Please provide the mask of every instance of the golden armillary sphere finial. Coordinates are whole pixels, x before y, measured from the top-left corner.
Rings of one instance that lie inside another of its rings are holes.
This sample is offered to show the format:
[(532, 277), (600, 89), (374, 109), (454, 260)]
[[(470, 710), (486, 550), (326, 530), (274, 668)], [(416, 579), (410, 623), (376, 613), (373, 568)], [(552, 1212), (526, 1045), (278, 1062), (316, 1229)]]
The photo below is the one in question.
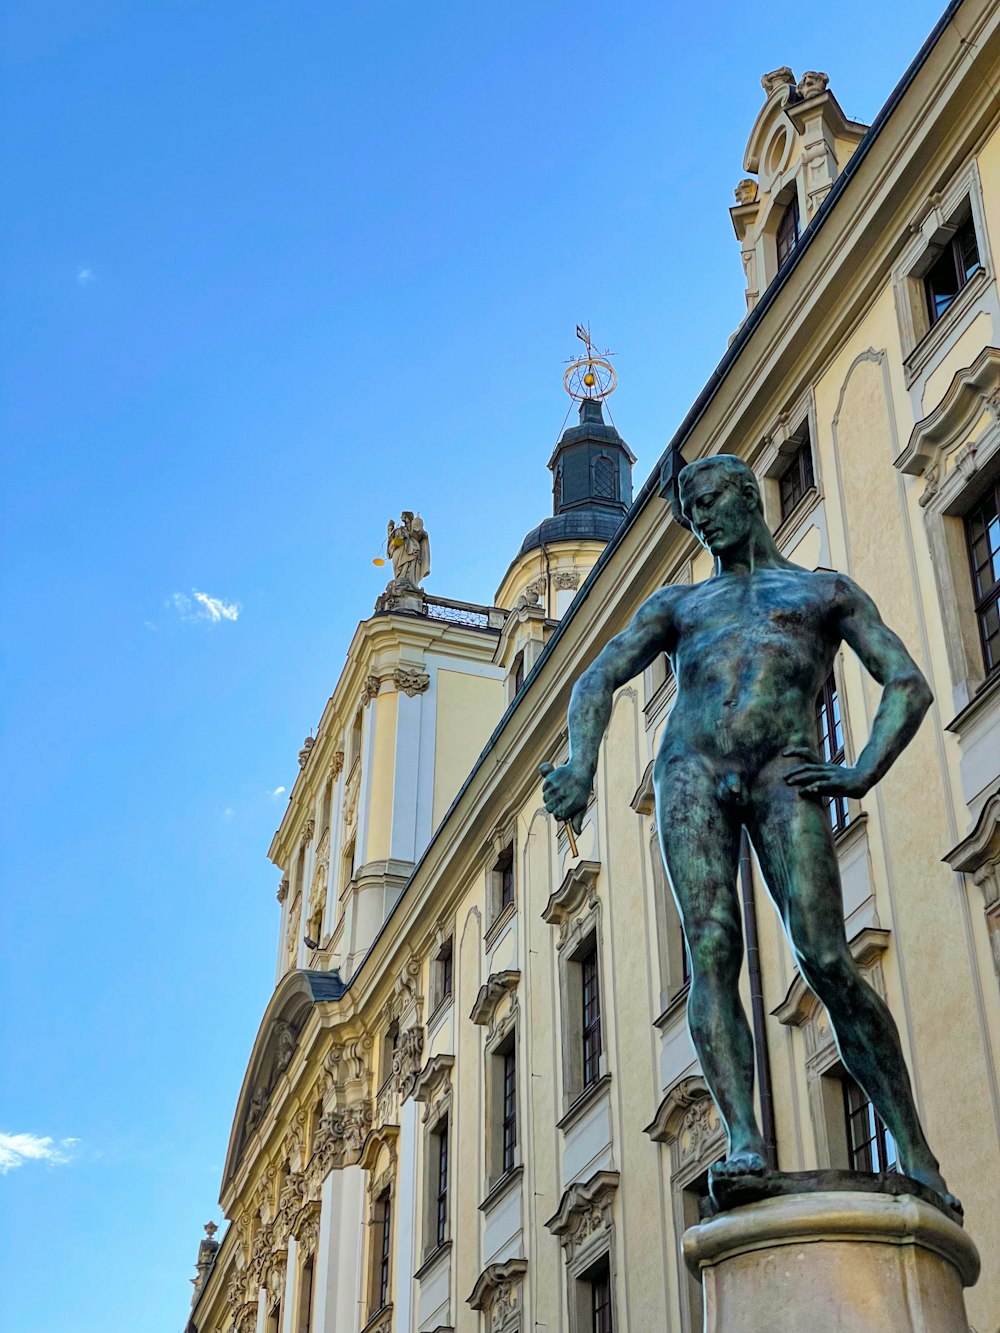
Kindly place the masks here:
[(593, 345), (589, 326), (578, 324), (576, 328), (576, 336), (585, 344), (586, 352), (584, 356), (571, 360), (567, 365), (563, 380), (565, 390), (573, 399), (606, 399), (617, 387), (617, 376), (608, 358), (614, 354), (608, 349), (598, 356)]

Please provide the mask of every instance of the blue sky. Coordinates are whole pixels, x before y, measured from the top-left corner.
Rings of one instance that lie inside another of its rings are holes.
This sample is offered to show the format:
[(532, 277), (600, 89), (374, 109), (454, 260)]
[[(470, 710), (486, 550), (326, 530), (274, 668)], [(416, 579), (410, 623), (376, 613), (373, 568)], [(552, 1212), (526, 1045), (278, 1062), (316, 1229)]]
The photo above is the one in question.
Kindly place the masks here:
[(568, 405), (559, 382), (581, 318), (618, 354), (614, 419), (638, 456), (638, 485), (717, 361), (743, 313), (742, 270), (727, 211), (767, 69), (826, 69), (847, 114), (870, 121), (937, 18), (944, 0), (839, 0), (834, 21), (815, 5), (748, 19), (746, 5), (507, 3), (207, 0), (35, 0), (8, 7), (2, 36), (4, 152), (3, 325), (4, 937), (0, 1125), (0, 1148), (0, 1321), (9, 1333), (180, 1333), (201, 1225), (212, 1217), (234, 1104), (254, 1034), (273, 982), (278, 876), (265, 854), (296, 770), (295, 754), (336, 682), (351, 634), (385, 581), (370, 564), (391, 513), (421, 509), (434, 544), (433, 592), (489, 602), (521, 536), (550, 510), (546, 461)]

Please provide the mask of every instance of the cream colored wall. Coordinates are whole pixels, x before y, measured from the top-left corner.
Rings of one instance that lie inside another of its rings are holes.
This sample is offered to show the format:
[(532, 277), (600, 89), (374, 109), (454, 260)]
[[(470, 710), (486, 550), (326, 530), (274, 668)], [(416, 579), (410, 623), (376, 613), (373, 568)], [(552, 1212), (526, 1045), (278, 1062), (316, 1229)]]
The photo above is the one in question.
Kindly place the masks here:
[[(372, 752), (368, 825), (366, 845), (363, 859), (364, 863), (389, 857), (395, 772), (396, 730), (399, 694), (394, 691), (381, 693), (373, 702), (375, 734)], [(359, 855), (358, 864), (363, 860)]]
[(500, 681), (441, 668), (437, 672), (437, 710), (434, 776), (433, 825), (437, 827), (482, 750), (502, 711), (503, 687)]

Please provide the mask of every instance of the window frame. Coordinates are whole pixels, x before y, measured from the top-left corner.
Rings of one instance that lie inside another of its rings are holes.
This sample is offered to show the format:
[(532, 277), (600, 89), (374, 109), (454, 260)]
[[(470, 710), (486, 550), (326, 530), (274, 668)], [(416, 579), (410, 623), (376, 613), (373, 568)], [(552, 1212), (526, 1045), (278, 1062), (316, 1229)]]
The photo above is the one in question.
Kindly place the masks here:
[[(967, 215), (957, 222), (954, 232), (945, 241), (935, 260), (922, 276), (930, 329), (945, 315), (966, 285), (981, 267), (978, 241), (970, 202)], [(932, 278), (941, 265), (950, 270), (955, 280), (955, 290), (947, 298), (946, 304), (939, 309)], [(970, 266), (964, 262), (962, 238), (971, 233), (976, 262)]]
[(581, 1078), (581, 1092), (585, 1092), (599, 1080), (603, 1072), (603, 1021), (599, 963), (597, 939), (595, 930), (588, 938), (585, 952), (578, 957), (576, 964), (580, 970)]
[[(802, 232), (798, 193), (796, 188), (782, 211), (775, 229), (775, 252), (778, 271), (795, 252), (801, 239)], [(793, 218), (793, 229), (794, 233), (789, 241), (784, 235), (787, 221)], [(784, 241), (787, 247), (782, 255), (782, 248)]]
[[(954, 176), (950, 185), (927, 200), (907, 229), (912, 237), (892, 269), (892, 281), (902, 348), (905, 384), (910, 389), (936, 365), (977, 312), (977, 297), (994, 278), (978, 162), (973, 158)], [(979, 263), (939, 317), (932, 320), (924, 280), (968, 217), (972, 220)]]
[[(847, 733), (846, 716), (835, 670), (832, 666), (830, 671), (820, 686), (814, 709), (817, 733), (817, 745), (819, 756), (824, 763), (847, 765)], [(847, 796), (837, 795), (824, 798), (823, 803), (828, 813), (833, 834), (835, 838), (846, 832), (852, 821), (852, 814)], [(824, 715), (829, 718), (829, 725), (824, 724)]]
[(780, 472), (775, 477), (778, 489), (779, 526), (784, 524), (808, 494), (816, 489), (813, 449), (808, 416), (789, 440), (794, 448), (784, 455), (784, 462)]
[(373, 1201), (370, 1306), (369, 1318), (373, 1318), (391, 1304), (392, 1215), (393, 1209), (392, 1187), (389, 1183), (381, 1190)]
[[(869, 1097), (851, 1076), (842, 1068), (839, 1078), (842, 1091), (848, 1170), (879, 1174), (898, 1174), (898, 1151), (892, 1136), (875, 1110)], [(862, 1116), (866, 1118), (866, 1127), (871, 1129), (870, 1137), (862, 1139), (855, 1133), (856, 1121)]]
[[(983, 662), (984, 680), (988, 682), (1000, 672), (1000, 638), (996, 639), (996, 659), (991, 662), (990, 637), (987, 633), (986, 614), (991, 608), (1000, 620), (1000, 574), (995, 578), (989, 588), (983, 593), (979, 592), (979, 570), (987, 566), (976, 567), (975, 542), (970, 531), (970, 518), (979, 511), (989, 511), (1000, 528), (1000, 472), (987, 478), (987, 486), (979, 496), (961, 516), (969, 561), (973, 612), (978, 628)], [(988, 543), (992, 521), (983, 524), (984, 536)], [(1000, 563), (1000, 548), (989, 554)]]

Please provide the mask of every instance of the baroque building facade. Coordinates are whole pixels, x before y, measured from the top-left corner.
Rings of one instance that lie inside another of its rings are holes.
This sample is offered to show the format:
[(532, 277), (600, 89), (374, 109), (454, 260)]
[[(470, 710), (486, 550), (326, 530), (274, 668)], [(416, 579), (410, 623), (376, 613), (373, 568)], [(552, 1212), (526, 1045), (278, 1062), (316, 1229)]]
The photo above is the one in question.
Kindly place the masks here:
[[(1000, 634), (1000, 300), (991, 251), (1000, 241), (1000, 12), (995, 0), (952, 3), (870, 128), (847, 119), (822, 73), (768, 73), (731, 213), (746, 276), (747, 315), (657, 468), (632, 499), (632, 454), (593, 398), (553, 452), (554, 513), (526, 536), (489, 607), (393, 585), (358, 629), (271, 846), (281, 909), (276, 981), (240, 1090), (220, 1193), (228, 1228), (201, 1241), (188, 1333), (524, 1333), (699, 1328), (701, 1296), (678, 1247), (725, 1143), (686, 1030), (687, 958), (654, 836), (651, 761), (675, 692), (666, 658), (618, 692), (577, 852), (542, 807), (538, 765), (565, 755), (568, 694), (579, 672), (659, 585), (707, 578), (712, 564), (664, 500), (676, 459), (734, 452), (754, 467), (780, 550), (799, 565), (845, 570), (868, 590), (930, 679), (936, 700), (918, 735), (885, 780), (864, 799), (831, 803), (851, 951), (896, 1015), (922, 1118), (983, 1257), (983, 1277), (966, 1299), (973, 1328), (988, 1333), (1000, 1317)], [(892, 1169), (894, 1144), (841, 1067), (824, 1014), (799, 976), (749, 849), (739, 883), (748, 949), (742, 987), (756, 1036), (760, 1116), (780, 1168)], [(866, 741), (879, 689), (844, 652), (817, 701), (817, 739), (828, 758), (850, 762)]]

